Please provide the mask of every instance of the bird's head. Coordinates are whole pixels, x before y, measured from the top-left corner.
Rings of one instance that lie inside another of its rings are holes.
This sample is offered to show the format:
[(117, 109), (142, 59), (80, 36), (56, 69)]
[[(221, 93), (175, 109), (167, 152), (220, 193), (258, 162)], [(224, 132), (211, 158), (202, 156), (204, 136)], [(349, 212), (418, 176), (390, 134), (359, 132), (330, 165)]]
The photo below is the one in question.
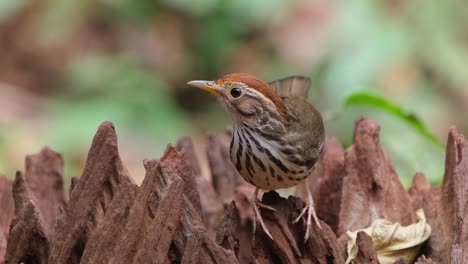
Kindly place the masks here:
[(246, 123), (250, 125), (255, 125), (260, 119), (269, 118), (282, 119), (285, 121), (289, 118), (288, 111), (283, 101), (267, 83), (252, 75), (244, 73), (235, 73), (227, 75), (216, 80), (209, 81), (203, 80), (196, 80), (188, 82), (188, 84), (202, 89), (214, 94), (225, 107), (235, 122), (239, 122)]

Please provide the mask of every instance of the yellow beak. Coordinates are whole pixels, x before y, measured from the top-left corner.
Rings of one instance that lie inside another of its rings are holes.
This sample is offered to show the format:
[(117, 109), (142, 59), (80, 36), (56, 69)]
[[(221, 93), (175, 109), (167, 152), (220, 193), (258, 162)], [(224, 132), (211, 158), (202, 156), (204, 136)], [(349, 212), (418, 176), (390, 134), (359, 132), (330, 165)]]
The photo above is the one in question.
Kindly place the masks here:
[(198, 80), (192, 80), (194, 81), (189, 81), (187, 84), (194, 86), (209, 92), (213, 94), (218, 95), (219, 93), (217, 90), (217, 88), (214, 81)]

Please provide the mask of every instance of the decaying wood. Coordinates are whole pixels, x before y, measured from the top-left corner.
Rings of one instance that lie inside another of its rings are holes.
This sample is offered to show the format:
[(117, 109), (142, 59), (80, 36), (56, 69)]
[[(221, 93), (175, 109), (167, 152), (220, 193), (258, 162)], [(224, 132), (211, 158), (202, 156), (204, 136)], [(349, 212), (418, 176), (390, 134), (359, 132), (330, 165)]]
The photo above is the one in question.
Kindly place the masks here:
[(113, 125), (109, 122), (105, 122), (99, 128), (91, 146), (83, 173), (80, 178), (76, 181), (70, 194), (70, 199), (64, 213), (58, 218), (56, 230), (56, 235), (51, 247), (49, 258), (49, 263), (79, 263), (85, 249), (87, 243), (93, 232), (103, 219), (117, 192), (122, 185), (134, 184), (126, 169), (124, 167), (120, 159), (117, 147), (117, 139)]
[(423, 255), (421, 256), (416, 260), (415, 264), (434, 264), (437, 262), (435, 262), (429, 258), (427, 258)]
[(341, 194), (342, 192), (339, 216), (338, 234), (340, 235), (349, 230), (353, 231), (364, 228), (371, 225), (371, 223), (379, 218), (384, 218), (393, 222), (399, 222), (404, 225), (408, 225), (416, 221), (415, 211), (412, 207), (410, 197), (403, 187), (397, 176), (388, 156), (379, 143), (379, 136), (380, 128), (377, 123), (369, 119), (362, 118), (357, 121), (354, 136), (353, 145), (346, 150), (344, 157), (345, 174), (343, 180)]
[(182, 209), (179, 210), (181, 226), (181, 232), (178, 232), (174, 240), (175, 250), (171, 254), (176, 257), (176, 262), (187, 263), (237, 263), (233, 253), (225, 250), (217, 244), (214, 241), (209, 235), (202, 218), (202, 213), (200, 209), (197, 210), (196, 205), (189, 199), (190, 195), (193, 191), (197, 192), (196, 187), (197, 186), (190, 184), (194, 182), (193, 175), (191, 173), (190, 163), (184, 155), (171, 146), (169, 146), (165, 156), (170, 157), (170, 160), (162, 160), (163, 168), (163, 172), (183, 179), (186, 186), (188, 185), (192, 188), (184, 188), (183, 193), (183, 200)]
[(468, 143), (464, 136), (456, 132), (455, 128), (451, 128), (448, 136), (446, 150), (445, 173), (443, 183), (440, 190), (433, 186), (437, 190), (429, 194), (436, 197), (432, 205), (426, 204), (425, 207), (432, 206), (438, 210), (428, 220), (432, 227), (432, 235), (429, 240), (426, 249), (426, 256), (430, 256), (437, 263), (466, 263), (468, 260), (468, 221), (467, 217), (468, 213)]
[(252, 259), (252, 225), (245, 226), (241, 224), (241, 220), (238, 209), (235, 202), (233, 200), (228, 206), (225, 211), (223, 218), (217, 228), (216, 243), (227, 249), (228, 249), (235, 253), (240, 264), (241, 263), (250, 263)]
[(440, 186), (432, 186), (424, 175), (424, 174), (419, 172), (414, 175), (412, 184), (408, 192), (412, 199), (412, 205), (415, 210), (423, 207), (426, 218), (431, 219), (435, 218), (437, 214), (437, 208), (435, 205), (439, 204), (440, 194)]
[(213, 185), (221, 200), (226, 203), (232, 200), (231, 196), (236, 187), (244, 182), (231, 161), (229, 152), (230, 138), (226, 135), (223, 134), (219, 135), (210, 135), (208, 138), (206, 149), (212, 176)]
[(45, 147), (37, 154), (27, 156), (25, 162), (26, 171), (25, 175), (27, 184), (31, 192), (33, 201), (34, 201), (44, 220), (47, 232), (50, 236), (54, 236), (54, 228), (59, 210), (63, 209), (65, 205), (65, 198), (63, 186), (63, 157), (58, 153), (53, 151), (49, 148)]
[(363, 263), (378, 264), (377, 254), (376, 254), (371, 237), (364, 232), (360, 231), (362, 232), (358, 232), (356, 242), (358, 246), (359, 250), (357, 255), (355, 259), (356, 263)]
[(325, 144), (324, 150), (317, 167), (318, 178), (316, 192), (314, 193), (314, 197), (316, 204), (318, 217), (330, 225), (330, 226), (336, 233), (338, 229), (340, 207), (341, 203), (342, 187), (344, 175), (344, 149), (336, 138), (327, 138)]
[(124, 235), (124, 229), (129, 220), (128, 218), (131, 206), (132, 206), (139, 188), (135, 185), (131, 184), (125, 184), (118, 189), (108, 208), (103, 220), (98, 225), (90, 237), (88, 241), (81, 260), (81, 263), (109, 263), (115, 256), (114, 250), (108, 250), (116, 248), (119, 243), (126, 243), (127, 245), (131, 245), (132, 241)]
[(253, 251), (255, 258), (266, 260), (271, 258), (281, 260), (281, 263), (299, 263), (306, 260), (312, 263), (344, 263), (343, 257), (340, 253), (336, 236), (331, 229), (325, 222), (321, 221), (321, 228), (314, 224), (311, 227), (309, 240), (304, 244), (305, 218), (297, 224), (292, 224), (293, 219), (297, 217), (300, 211), (304, 206), (304, 202), (294, 197), (289, 197), (287, 200), (281, 197), (275, 192), (268, 192), (263, 197), (263, 203), (274, 207), (277, 211), (263, 211), (264, 218), (265, 222), (274, 238), (274, 241), (269, 241), (267, 236), (263, 232), (259, 230), (261, 239), (256, 240)]
[[(432, 238), (421, 248), (421, 255), (415, 263), (465, 263), (468, 258), (468, 221), (463, 217), (467, 215), (468, 145), (464, 137), (451, 128), (448, 138), (445, 175), (443, 186), (431, 186), (422, 173), (416, 174), (409, 192), (405, 192), (386, 153), (379, 143), (379, 125), (371, 120), (364, 118), (357, 121), (353, 145), (345, 150), (335, 138), (328, 138), (322, 156), (309, 180), (322, 228), (312, 224), (309, 241), (304, 242), (305, 218), (293, 225), (292, 220), (297, 217), (305, 202), (299, 197), (282, 198), (275, 191), (263, 194), (262, 203), (274, 207), (275, 211), (261, 209), (265, 223), (273, 236), (273, 241), (259, 228), (253, 233), (253, 212), (250, 200), (255, 189), (240, 177), (229, 159), (229, 138), (225, 135), (209, 136), (206, 150), (212, 177), (211, 181), (201, 175), (200, 164), (190, 139), (185, 137), (179, 141), (176, 148), (169, 145), (161, 159), (144, 161), (146, 176), (140, 187), (135, 184), (125, 168), (119, 156), (115, 131), (111, 123), (105, 122), (99, 128), (94, 139), (81, 177), (72, 179), (68, 204), (64, 200), (62, 171), (63, 163), (61, 156), (47, 148), (27, 158), (25, 176), (20, 171), (13, 183), (0, 175), (0, 257), (6, 249), (6, 263), (175, 263), (344, 263), (346, 258), (346, 232), (364, 228), (378, 218), (383, 218), (406, 225), (416, 222), (416, 209), (423, 208), (432, 230)], [(379, 263), (370, 237), (360, 231), (357, 238), (359, 252), (356, 258), (357, 263)]]
[(163, 167), (162, 163), (167, 159), (167, 152), (160, 161), (153, 160), (144, 162), (147, 173), (144, 181), (131, 209), (128, 214), (128, 219), (126, 224), (122, 231), (122, 238), (116, 246), (111, 259), (108, 263), (128, 263), (129, 259), (136, 263), (161, 263), (165, 260), (172, 241), (180, 228), (180, 212), (182, 209), (184, 181), (176, 175), (163, 173)]
[(6, 252), (7, 242), (9, 231), (9, 227), (12, 219), (14, 215), (14, 202), (12, 192), (12, 181), (5, 176), (0, 174), (0, 206), (1, 204), (0, 211), (0, 263), (4, 263), (4, 257)]
[(41, 214), (33, 200), (32, 196), (23, 174), (18, 171), (13, 186), (13, 195), (15, 203), (15, 215), (12, 221), (8, 240), (5, 258), (5, 263), (45, 263), (47, 259), (49, 251), (50, 238), (46, 231), (45, 223)]
[(222, 201), (220, 201), (212, 183), (205, 177), (201, 176), (201, 170), (197, 156), (196, 156), (193, 144), (190, 138), (186, 137), (180, 139), (177, 145), (177, 149), (184, 153), (185, 157), (189, 160), (193, 173), (191, 179), (186, 179), (185, 189), (184, 193), (188, 193), (188, 198), (194, 205), (197, 210), (202, 212), (202, 217), (210, 232), (219, 220), (223, 211), (223, 206)]

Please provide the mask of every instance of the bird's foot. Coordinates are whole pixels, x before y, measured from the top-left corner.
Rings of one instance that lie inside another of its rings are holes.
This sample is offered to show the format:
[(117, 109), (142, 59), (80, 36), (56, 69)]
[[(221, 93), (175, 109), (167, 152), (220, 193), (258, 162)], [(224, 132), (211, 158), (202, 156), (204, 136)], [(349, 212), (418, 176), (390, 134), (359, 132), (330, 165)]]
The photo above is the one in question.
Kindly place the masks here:
[(253, 231), (253, 242), (254, 242), (256, 230), (256, 226), (257, 218), (260, 225), (261, 225), (263, 230), (267, 235), (270, 239), (274, 240), (270, 232), (266, 226), (261, 215), (259, 208), (264, 208), (273, 211), (277, 211), (272, 207), (264, 204), (260, 202), (260, 200), (255, 196), (252, 205), (254, 209), (255, 214), (254, 212)]
[(305, 241), (307, 241), (309, 237), (311, 222), (312, 222), (311, 219), (312, 217), (317, 226), (321, 229), (321, 225), (315, 211), (314, 206), (309, 203), (307, 203), (305, 207), (302, 210), (299, 216), (295, 219), (294, 219), (293, 223), (296, 224), (304, 215), (307, 211), (307, 219), (306, 230), (304, 238)]
[(276, 209), (268, 205), (266, 205), (262, 203), (261, 202), (261, 201), (257, 199), (255, 202), (255, 205), (258, 207), (267, 209), (272, 211), (276, 211)]
[(314, 204), (312, 196), (307, 186), (306, 185), (308, 197), (308, 201), (306, 203), (305, 207), (304, 207), (299, 215), (293, 222), (295, 224), (303, 217), (306, 212), (307, 212), (307, 219), (306, 230), (304, 238), (304, 241), (307, 241), (309, 237), (311, 222), (311, 218), (313, 218), (315, 223), (320, 229), (322, 228), (319, 220), (317, 216), (314, 208)]

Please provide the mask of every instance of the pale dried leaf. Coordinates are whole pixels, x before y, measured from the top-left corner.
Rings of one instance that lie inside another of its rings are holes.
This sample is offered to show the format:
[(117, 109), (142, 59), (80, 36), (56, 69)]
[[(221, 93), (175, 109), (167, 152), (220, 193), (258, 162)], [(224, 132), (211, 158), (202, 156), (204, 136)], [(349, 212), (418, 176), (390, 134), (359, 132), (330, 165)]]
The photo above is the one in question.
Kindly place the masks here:
[(431, 227), (428, 223), (427, 224), (423, 209), (419, 209), (416, 213), (418, 219), (417, 223), (407, 226), (402, 226), (398, 223), (391, 223), (390, 221), (383, 219), (379, 219), (373, 222), (371, 226), (365, 229), (357, 230), (353, 232), (347, 231), (348, 242), (347, 244), (348, 258), (345, 263), (355, 263), (354, 260), (359, 250), (356, 242), (357, 234), (358, 232), (362, 231), (371, 236), (379, 261), (382, 264), (393, 263), (401, 258), (405, 260), (405, 263), (411, 263), (417, 255), (421, 246), (431, 235)]

